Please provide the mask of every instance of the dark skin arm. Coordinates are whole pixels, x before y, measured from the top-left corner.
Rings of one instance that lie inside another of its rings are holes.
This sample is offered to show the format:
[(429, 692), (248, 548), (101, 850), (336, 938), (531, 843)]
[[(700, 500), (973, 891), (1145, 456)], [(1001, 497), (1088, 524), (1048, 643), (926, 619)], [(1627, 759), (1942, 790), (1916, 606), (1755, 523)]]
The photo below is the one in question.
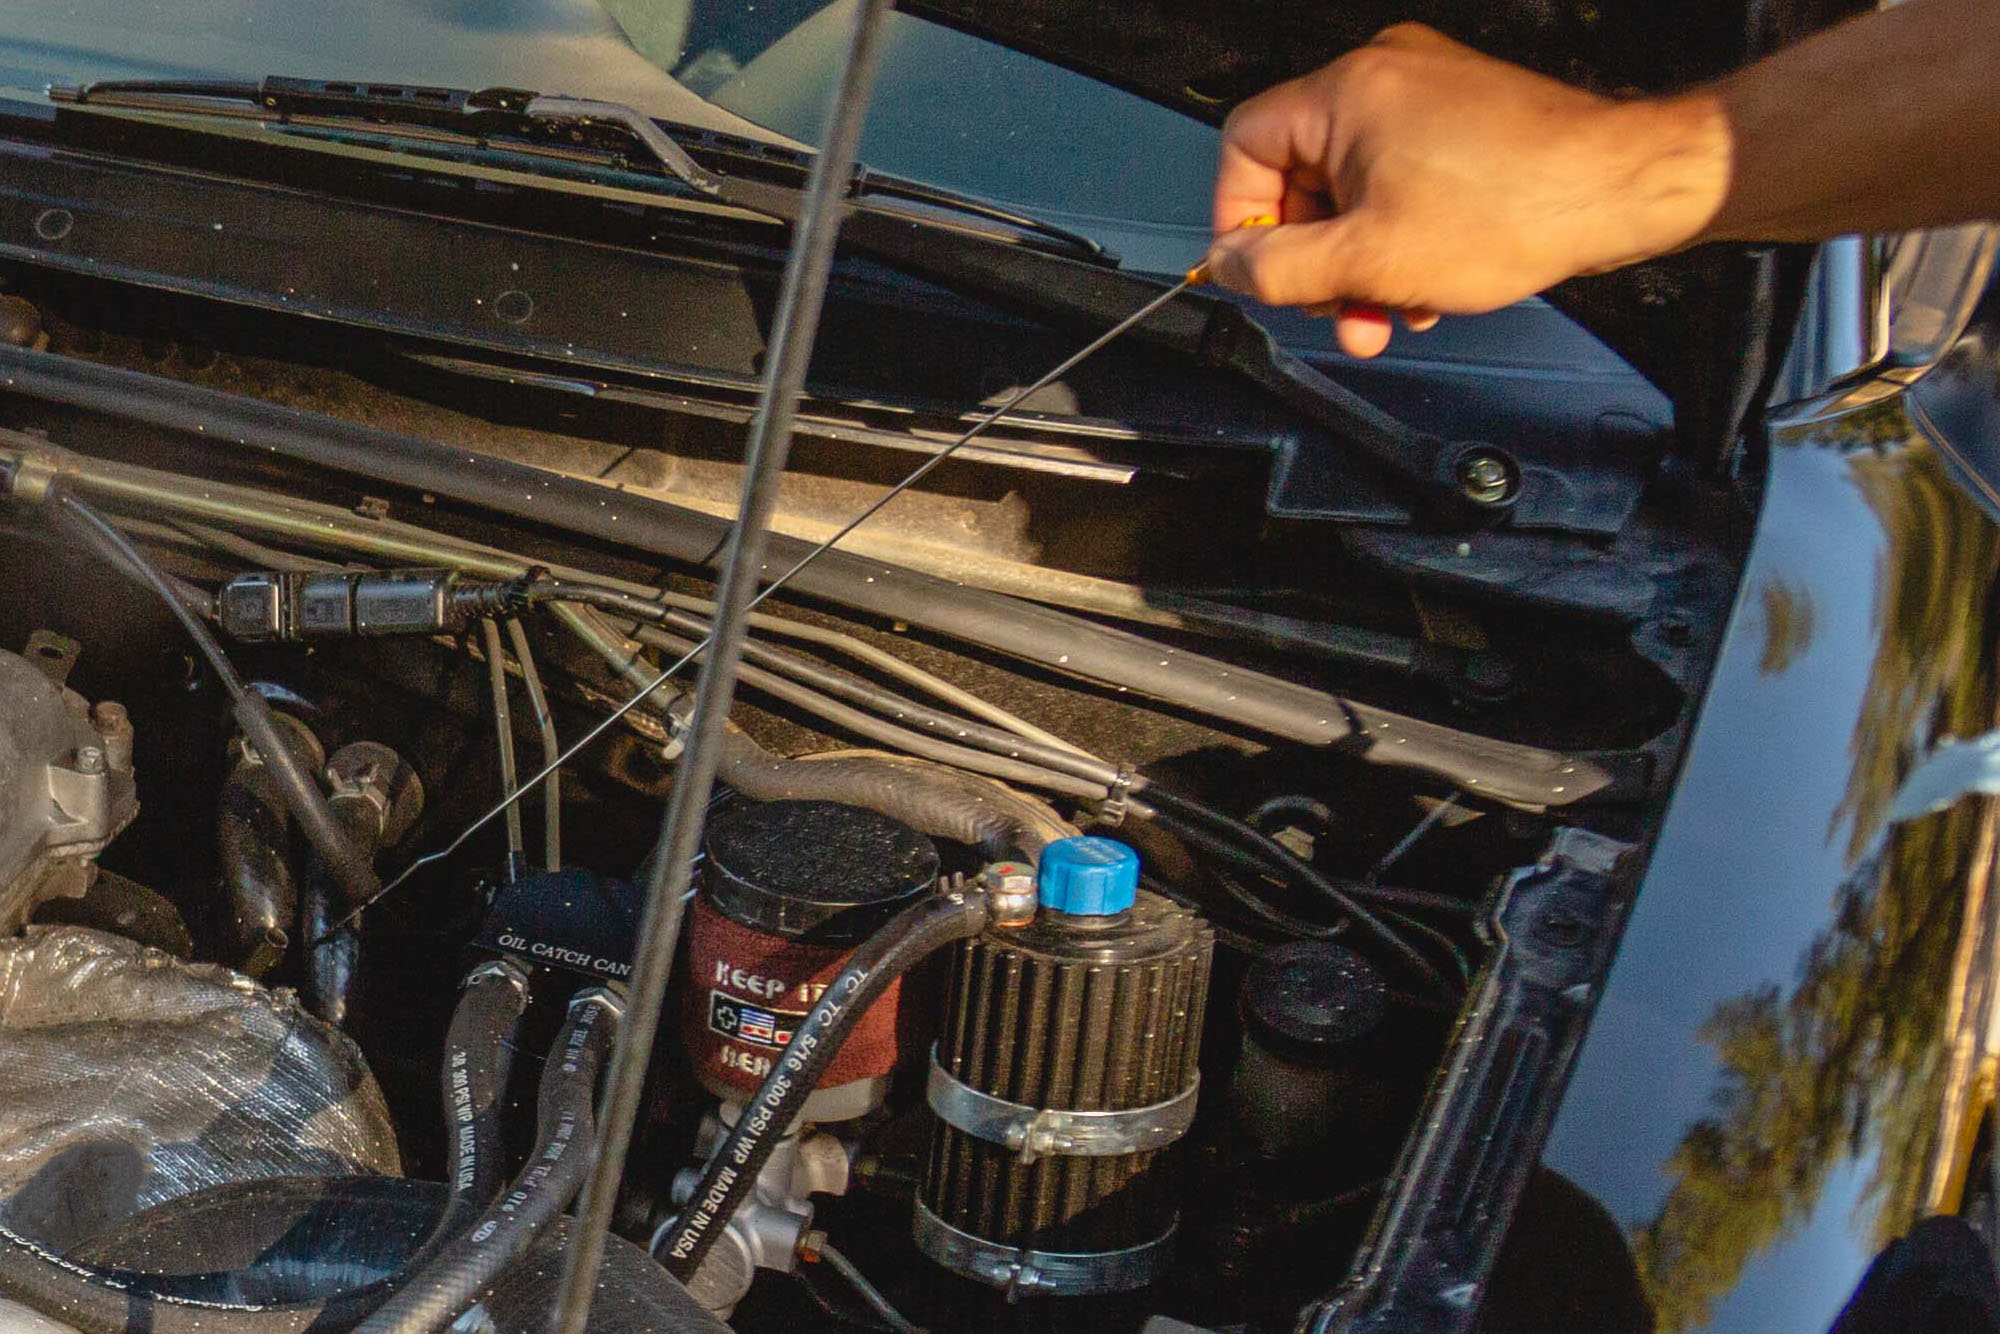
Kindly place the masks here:
[[(1263, 300), (1334, 316), (1341, 345), (1356, 356), (1378, 354), (1390, 338), (1388, 321), (1353, 304), (1401, 310), (1410, 328), (1428, 328), (1438, 315), (1489, 312), (1581, 273), (1600, 272), (1709, 240), (1807, 240), (2000, 216), (2000, 4), (1993, 0), (1915, 0), (1860, 16), (1710, 85), (1673, 97), (1619, 101), (1596, 96), (1476, 52), (1418, 24), (1399, 25), (1315, 73), (1269, 90), (1239, 107), (1227, 121), (1215, 195), (1212, 271), (1219, 282)], [(1236, 231), (1243, 219), (1277, 213), (1282, 226)]]

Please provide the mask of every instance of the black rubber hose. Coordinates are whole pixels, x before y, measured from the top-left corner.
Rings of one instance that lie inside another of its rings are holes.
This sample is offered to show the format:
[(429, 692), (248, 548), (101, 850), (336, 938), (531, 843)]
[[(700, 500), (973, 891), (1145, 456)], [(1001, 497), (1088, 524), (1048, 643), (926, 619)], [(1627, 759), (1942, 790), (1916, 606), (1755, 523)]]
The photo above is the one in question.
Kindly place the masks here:
[(977, 846), (989, 860), (1035, 860), (1043, 845), (1076, 832), (1045, 805), (994, 781), (918, 759), (872, 751), (842, 751), (818, 757), (789, 758), (775, 755), (733, 726), (725, 734), (718, 776), (735, 790), (759, 800), (827, 800), (865, 807), (898, 820), (927, 835)]
[[(1554, 806), (1642, 792), (1648, 776), (1644, 764), (1612, 756), (1574, 756), (1487, 738), (1391, 713), (1041, 606), (834, 549), (799, 572), (787, 585), (793, 591), (942, 633), (993, 651), (1102, 682), (1272, 735), (1319, 746), (1347, 742), (1373, 762), (1439, 774), (1462, 787), (1519, 805)], [(273, 453), (503, 514), (699, 567), (714, 566), (732, 521), (533, 466), (187, 383), (46, 353), (0, 346), (12, 391), (206, 437), (243, 439)], [(772, 533), (764, 557), (773, 570), (789, 569), (814, 548), (809, 542)]]
[(377, 1282), (323, 1300), (278, 1306), (175, 1295), (155, 1290), (169, 1280), (157, 1275), (83, 1265), (64, 1258), (15, 1230), (6, 1220), (0, 1218), (0, 1293), (89, 1334), (129, 1334), (137, 1329), (149, 1334), (292, 1334), (349, 1329), (386, 1296), (386, 1286)]
[(1448, 997), (1456, 994), (1444, 977), (1422, 953), (1390, 925), (1361, 905), (1351, 893), (1272, 838), (1241, 822), (1225, 821), (1218, 830), (1213, 812), (1197, 803), (1184, 801), (1161, 789), (1148, 794), (1159, 806), (1153, 818), (1173, 833), (1218, 855), (1240, 854), (1240, 848), (1227, 839), (1246, 835), (1260, 854), (1273, 861), (1285, 877), (1298, 879), (1323, 897), (1330, 905), (1392, 950), (1409, 970), (1418, 976), (1427, 986)]
[(132, 575), (154, 591), (176, 617), (211, 666), (231, 700), (232, 715), (265, 762), (303, 834), (324, 859), (350, 897), (357, 901), (373, 893), (379, 884), (371, 861), (344, 834), (316, 783), (288, 748), (266, 700), (247, 686), (217, 640), (176, 591), (169, 579), (113, 526), (87, 504), (60, 488), (53, 497), (58, 517), (69, 530), (108, 563)]
[[(350, 994), (359, 974), (361, 941), (358, 923), (333, 932), (329, 929), (346, 915), (351, 907), (331, 866), (316, 851), (308, 858), (299, 934), (307, 942), (303, 994), (309, 1012), (333, 1026), (344, 1028), (349, 1018)], [(366, 797), (337, 795), (328, 802), (335, 819), (351, 842), (372, 861), (380, 853), (382, 841), (382, 814)]]
[(458, 1232), (460, 1225), (490, 1206), (506, 1179), (502, 1112), (514, 1055), (515, 1033), (530, 996), (527, 970), (510, 959), (498, 959), (476, 967), (468, 976), (448, 1029), (439, 1083), (448, 1141), (448, 1182), (452, 1188), (451, 1203), (426, 1250)]
[(548, 1057), (540, 1087), (538, 1107), (538, 1140), (525, 1168), (513, 1180), (502, 1199), (419, 1270), (357, 1328), (357, 1334), (435, 1334), (448, 1328), (462, 1313), (480, 1299), (559, 1217), (589, 1170), (596, 1139), (594, 1101), (598, 1077), (621, 1011), (607, 991), (594, 987), (578, 995)]
[[(289, 811), (275, 778), (253, 746), (247, 746), (220, 789), (216, 825), (221, 901), (227, 916), (220, 926), (225, 962), (252, 978), (260, 978), (283, 960), (299, 918), (299, 892)], [(301, 765), (315, 771), (324, 763), (324, 749), (308, 728), (289, 715), (275, 714)]]
[(333, 1295), (375, 1286), (377, 1301), (387, 1297), (389, 1282), (404, 1272), (445, 1213), (450, 1197), (445, 1183), (410, 1179), (352, 1176), (255, 1178), (204, 1188), (137, 1212), (66, 1252), (66, 1259), (86, 1266), (125, 1270), (146, 1277), (149, 1293), (244, 1307), (276, 1308), (323, 1302)]
[(787, 1132), (854, 1027), (891, 984), (938, 949), (984, 931), (990, 917), (986, 895), (974, 887), (934, 894), (898, 915), (859, 946), (794, 1031), (794, 1035), (704, 1171), (700, 1182), (657, 1254), (675, 1277), (687, 1283), (758, 1178), (776, 1145)]

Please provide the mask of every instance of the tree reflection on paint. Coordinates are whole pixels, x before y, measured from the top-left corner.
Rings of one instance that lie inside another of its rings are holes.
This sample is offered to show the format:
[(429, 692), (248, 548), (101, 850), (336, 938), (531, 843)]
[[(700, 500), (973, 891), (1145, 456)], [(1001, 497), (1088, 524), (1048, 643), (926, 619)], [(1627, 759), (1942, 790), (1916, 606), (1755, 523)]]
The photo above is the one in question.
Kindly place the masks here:
[(1816, 614), (1809, 590), (1800, 584), (1774, 577), (1762, 585), (1759, 592), (1764, 617), (1765, 647), (1759, 666), (1765, 675), (1780, 675), (1802, 656), (1811, 643), (1816, 627)]
[[(1838, 892), (1834, 925), (1813, 939), (1788, 990), (1775, 985), (1719, 1005), (1702, 1032), (1722, 1064), (1708, 1115), (1690, 1128), (1667, 1166), (1673, 1185), (1659, 1213), (1634, 1238), (1635, 1252), (1663, 1331), (1698, 1327), (1737, 1284), (1748, 1261), (1809, 1217), (1830, 1174), (1868, 1147), (1877, 1152), (1856, 1222), (1884, 1245), (1919, 1214), (1939, 1144), (1946, 1085), (1965, 1071), (1939, 1033), (1963, 1027), (1966, 997), (1985, 985), (1985, 950), (1959, 949), (1968, 920), (1968, 883), (1983, 921), (1993, 805), (1977, 798), (1883, 834), (1884, 817), (1899, 781), (1917, 755), (1943, 736), (1969, 736), (1995, 727), (1991, 594), (2000, 560), (1996, 529), (1925, 447), (1877, 448), (1905, 433), (1901, 412), (1889, 404), (1845, 418), (1826, 434), (1829, 442), (1853, 448), (1851, 477), (1882, 524), (1886, 540), (1877, 571), (1875, 618), (1881, 633), (1865, 706), (1849, 748), (1853, 765), (1829, 837), (1843, 842), (1852, 869)], [(1788, 666), (1794, 645), (1773, 649), (1767, 626), (1766, 670)]]

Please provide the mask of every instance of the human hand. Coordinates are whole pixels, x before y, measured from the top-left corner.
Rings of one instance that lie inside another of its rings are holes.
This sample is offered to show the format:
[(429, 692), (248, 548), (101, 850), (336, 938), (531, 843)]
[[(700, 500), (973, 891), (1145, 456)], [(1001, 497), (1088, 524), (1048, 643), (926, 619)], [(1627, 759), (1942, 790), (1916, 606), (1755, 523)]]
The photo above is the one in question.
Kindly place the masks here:
[[(1704, 96), (1625, 103), (1599, 97), (1474, 51), (1420, 24), (1401, 24), (1312, 74), (1268, 90), (1238, 107), (1226, 122), (1214, 201), (1215, 239), (1206, 262), (1215, 281), (1271, 304), (1297, 306), (1334, 318), (1340, 345), (1353, 356), (1374, 356), (1388, 344), (1392, 308), (1415, 330), (1433, 326), (1438, 316), (1495, 310), (1574, 275), (1610, 269), (1684, 246), (1697, 238), (1721, 205), (1729, 180), (1729, 130), (1718, 103)], [(1238, 224), (1259, 214), (1276, 214), (1282, 225), (1243, 231)]]

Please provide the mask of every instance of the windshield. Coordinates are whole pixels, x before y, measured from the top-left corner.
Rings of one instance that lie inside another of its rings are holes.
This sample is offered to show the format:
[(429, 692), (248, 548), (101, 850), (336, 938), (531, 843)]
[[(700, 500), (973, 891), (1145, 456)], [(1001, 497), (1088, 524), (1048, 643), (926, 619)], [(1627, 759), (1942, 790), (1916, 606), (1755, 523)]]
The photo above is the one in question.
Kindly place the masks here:
[(661, 119), (769, 138), (765, 132), (692, 94), (636, 49), (616, 20), (595, 0), (0, 0), (0, 86), (37, 92), (51, 83), (82, 83), (96, 80), (197, 78), (255, 80), (268, 75), (465, 88), (508, 86), (622, 102)]
[[(297, 77), (476, 88), (503, 85), (624, 102), (658, 118), (763, 138), (816, 141), (840, 63), (854, 0), (479, 0), (5, 0), (0, 5), (0, 85), (25, 90), (104, 79)], [(1079, 74), (912, 16), (892, 14), (861, 157), (871, 168), (1000, 202), (1092, 236), (1139, 268), (1162, 273), (1182, 269), (1203, 249), (1217, 135), (1210, 127)]]
[[(1209, 194), (1220, 137), (1214, 128), (1083, 75), (919, 17), (891, 13), (861, 154), (870, 167), (1001, 202), (1097, 238), (1137, 268), (1165, 272), (1186, 268), (1206, 245)], [(855, 0), (603, 0), (637, 48), (682, 84), (728, 112), (808, 143), (817, 137), (837, 76)]]
[[(508, 86), (622, 102), (660, 119), (757, 138), (811, 143), (819, 135), (855, 0), (198, 0), (0, 0), (0, 87), (37, 93), (49, 84), (112, 79), (258, 79), (267, 75), (467, 88)], [(1095, 238), (1133, 270), (1164, 275), (1183, 271), (1206, 249), (1208, 197), (1220, 135), (1214, 128), (1081, 74), (912, 15), (892, 13), (861, 153), (869, 167), (991, 200)], [(1422, 340), (1402, 340), (1376, 371), (1393, 361), (1526, 364), (1630, 377), (1602, 346), (1536, 300), (1491, 317), (1452, 320)], [(1325, 324), (1293, 311), (1259, 311), (1259, 317), (1285, 345), (1332, 356)]]

